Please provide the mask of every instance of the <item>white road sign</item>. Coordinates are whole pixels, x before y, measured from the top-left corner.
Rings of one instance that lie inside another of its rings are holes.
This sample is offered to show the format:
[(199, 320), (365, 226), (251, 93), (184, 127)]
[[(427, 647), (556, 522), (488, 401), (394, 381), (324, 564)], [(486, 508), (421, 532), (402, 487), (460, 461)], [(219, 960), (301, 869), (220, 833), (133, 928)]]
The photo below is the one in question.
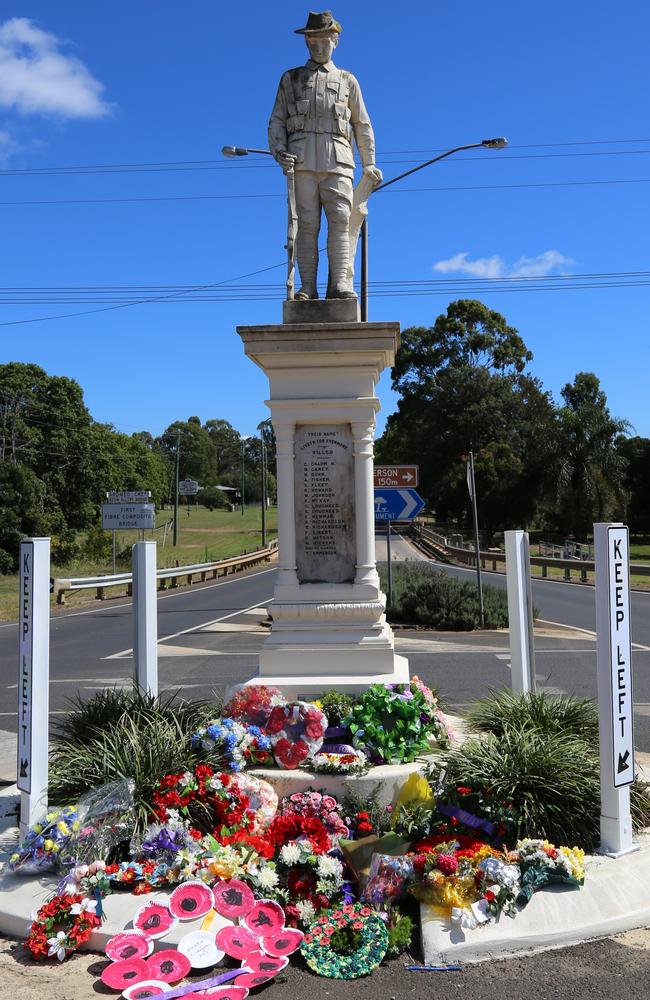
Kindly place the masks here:
[(108, 503), (117, 504), (149, 503), (151, 496), (151, 491), (145, 490), (127, 490), (123, 491), (106, 491), (106, 499)]
[(613, 741), (613, 763), (614, 785), (618, 787), (634, 783), (634, 771), (633, 706), (631, 658), (628, 535), (628, 528), (624, 526), (609, 526), (608, 531), (609, 623), (609, 655)]
[(142, 530), (155, 528), (155, 505), (151, 503), (109, 503), (102, 506), (102, 528), (109, 530)]
[(191, 479), (186, 479), (179, 482), (179, 494), (188, 496), (197, 494), (199, 490), (199, 486), (198, 482)]

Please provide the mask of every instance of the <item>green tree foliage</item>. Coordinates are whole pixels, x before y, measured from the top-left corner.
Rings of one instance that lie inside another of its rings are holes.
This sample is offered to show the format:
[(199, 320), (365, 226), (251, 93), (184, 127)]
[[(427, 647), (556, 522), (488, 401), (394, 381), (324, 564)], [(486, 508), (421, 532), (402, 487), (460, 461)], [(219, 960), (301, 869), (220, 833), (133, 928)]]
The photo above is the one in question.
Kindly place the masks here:
[(378, 462), (419, 462), (421, 492), (441, 519), (469, 517), (469, 501), (466, 483), (466, 457), (471, 447), (475, 453), (475, 468), (482, 523), (492, 530), (527, 525), (537, 509), (555, 442), (555, 419), (552, 401), (538, 380), (524, 371), (533, 356), (516, 330), (508, 324), (503, 316), (475, 300), (458, 300), (428, 328), (418, 327), (405, 330), (392, 373), (393, 386), (401, 395), (396, 413), (389, 416), (385, 433), (377, 443)]
[(557, 476), (556, 501), (556, 520), (561, 530), (583, 540), (591, 533), (593, 522), (615, 520), (623, 516), (627, 500), (625, 488), (626, 460), (618, 445), (620, 437), (627, 432), (629, 425), (626, 420), (613, 417), (608, 409), (606, 396), (595, 374), (582, 372), (577, 374), (573, 382), (565, 385), (561, 392), (565, 405), (558, 410), (559, 429), (557, 458), (555, 465)]
[(627, 520), (633, 532), (650, 533), (650, 439), (635, 436), (620, 439), (618, 443), (618, 449), (627, 464), (624, 481), (624, 487), (628, 495)]

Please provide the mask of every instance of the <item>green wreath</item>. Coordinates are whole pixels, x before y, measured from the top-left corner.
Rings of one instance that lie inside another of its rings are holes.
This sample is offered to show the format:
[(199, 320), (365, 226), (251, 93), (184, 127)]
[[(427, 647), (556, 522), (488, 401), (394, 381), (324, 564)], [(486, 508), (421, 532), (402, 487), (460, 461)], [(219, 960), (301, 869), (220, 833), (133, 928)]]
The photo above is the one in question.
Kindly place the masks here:
[[(332, 978), (353, 979), (370, 973), (381, 963), (387, 951), (389, 942), (388, 933), (385, 923), (370, 907), (357, 903), (326, 911), (315, 920), (304, 939), (301, 948), (302, 955), (309, 966), (317, 974)], [(354, 932), (354, 937), (360, 944), (348, 955), (336, 950), (335, 942), (340, 939), (341, 933)]]

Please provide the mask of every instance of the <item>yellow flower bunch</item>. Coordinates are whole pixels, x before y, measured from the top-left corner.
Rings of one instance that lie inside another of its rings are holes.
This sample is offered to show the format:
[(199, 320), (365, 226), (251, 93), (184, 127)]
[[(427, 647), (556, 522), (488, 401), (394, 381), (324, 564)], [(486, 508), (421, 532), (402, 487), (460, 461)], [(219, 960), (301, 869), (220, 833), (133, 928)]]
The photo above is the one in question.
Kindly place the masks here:
[(70, 836), (70, 830), (68, 826), (65, 821), (61, 821), (57, 823), (57, 828), (62, 835), (66, 836)]
[(559, 850), (571, 867), (571, 874), (578, 880), (583, 880), (585, 876), (585, 869), (584, 865), (585, 851), (575, 846), (571, 848), (562, 845)]

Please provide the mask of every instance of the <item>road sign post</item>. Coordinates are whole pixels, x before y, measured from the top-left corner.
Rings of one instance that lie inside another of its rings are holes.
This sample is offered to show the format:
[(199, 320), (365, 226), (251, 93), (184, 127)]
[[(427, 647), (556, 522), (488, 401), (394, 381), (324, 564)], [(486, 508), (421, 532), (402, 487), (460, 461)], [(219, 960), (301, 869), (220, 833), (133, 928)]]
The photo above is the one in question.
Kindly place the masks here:
[(627, 526), (619, 523), (599, 523), (594, 525), (596, 588), (597, 667), (598, 687), (601, 805), (600, 828), (601, 842), (599, 852), (616, 857), (633, 851), (629, 785), (634, 781), (634, 752), (629, 579), (629, 535)]
[(389, 609), (392, 605), (392, 596), (393, 592), (392, 581), (392, 558), (391, 535), (391, 522), (390, 519), (387, 523), (387, 599)]
[(157, 620), (156, 575), (156, 541), (145, 541), (136, 543), (132, 550), (134, 646), (134, 674), (135, 684), (144, 693), (158, 694)]
[(529, 534), (522, 530), (505, 531), (506, 568), (511, 670), (511, 686), (514, 693), (528, 693), (536, 689), (532, 591), (530, 569)]
[(421, 511), (426, 503), (413, 488), (398, 489), (392, 488), (375, 488), (374, 493), (375, 521), (396, 521), (413, 520)]
[(50, 589), (50, 538), (32, 538), (21, 543), (19, 554), (19, 639), (17, 785), (21, 793), (20, 814), (20, 830), (22, 836), (47, 811), (49, 693)]

